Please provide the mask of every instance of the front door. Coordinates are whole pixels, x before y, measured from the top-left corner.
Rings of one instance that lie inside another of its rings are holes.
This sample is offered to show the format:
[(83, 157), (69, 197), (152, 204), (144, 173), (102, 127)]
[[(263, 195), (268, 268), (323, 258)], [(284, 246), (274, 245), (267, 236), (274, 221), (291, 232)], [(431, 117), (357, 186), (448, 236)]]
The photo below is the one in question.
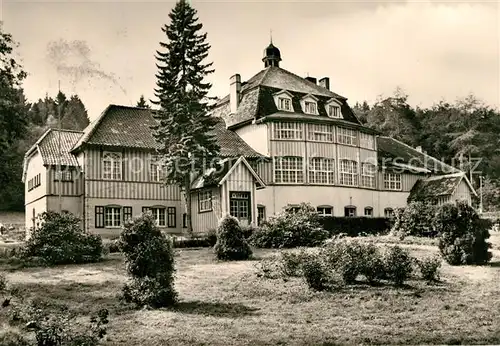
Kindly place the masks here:
[(230, 192), (230, 214), (238, 219), (242, 225), (249, 225), (251, 222), (251, 209), (250, 192)]

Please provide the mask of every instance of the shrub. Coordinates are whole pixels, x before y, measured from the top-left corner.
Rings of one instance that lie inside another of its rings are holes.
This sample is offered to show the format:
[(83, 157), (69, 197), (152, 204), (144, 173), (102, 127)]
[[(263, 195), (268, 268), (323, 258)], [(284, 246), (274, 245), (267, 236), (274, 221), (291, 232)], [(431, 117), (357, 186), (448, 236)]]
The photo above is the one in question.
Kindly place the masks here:
[(300, 252), (283, 251), (280, 258), (281, 262), (280, 268), (282, 276), (301, 276), (302, 263), (307, 260), (310, 255), (303, 249), (301, 249)]
[(329, 286), (329, 281), (327, 271), (327, 269), (321, 259), (312, 256), (305, 259), (302, 264), (302, 271), (306, 282), (309, 287), (310, 288), (317, 291), (322, 291), (326, 290)]
[(101, 261), (103, 248), (102, 240), (100, 236), (88, 233), (84, 231), (80, 228), (80, 219), (70, 213), (58, 213), (49, 211), (41, 214), (37, 226), (33, 231), (22, 252), (24, 258), (36, 257), (41, 258), (48, 264), (52, 265), (61, 264), (74, 264)]
[(217, 232), (217, 241), (214, 248), (218, 260), (248, 260), (252, 254), (252, 251), (248, 243), (244, 237), (242, 228), (241, 228), (237, 219), (230, 215), (224, 216), (219, 225)]
[(207, 232), (207, 239), (210, 247), (216, 246), (215, 245), (217, 241), (217, 231), (216, 229), (212, 229)]
[(422, 278), (428, 282), (433, 282), (439, 280), (439, 269), (441, 266), (441, 259), (438, 257), (430, 257), (422, 259), (416, 259), (416, 264), (420, 271)]
[(173, 247), (176, 248), (192, 248), (207, 247), (211, 247), (209, 239), (206, 237), (191, 237), (193, 238), (183, 239), (178, 239), (174, 238), (173, 241)]
[(331, 243), (324, 248), (324, 252), (325, 260), (332, 269), (337, 271), (342, 277), (345, 284), (350, 284), (354, 283), (357, 277), (362, 271), (363, 244), (359, 242), (345, 239), (342, 239)]
[(0, 273), (0, 292), (4, 291), (6, 289), (7, 285), (7, 281), (6, 276), (2, 273)]
[(256, 246), (263, 248), (289, 248), (305, 246), (314, 246), (321, 245), (328, 237), (328, 232), (323, 229), (319, 222), (319, 217), (315, 209), (309, 204), (302, 203), (296, 213), (289, 210), (275, 216), (270, 217), (267, 221), (262, 224), (260, 229), (256, 229), (250, 238), (252, 243)]
[(266, 257), (256, 263), (255, 267), (257, 268), (257, 277), (261, 277), (269, 279), (276, 279), (282, 276), (282, 267), (281, 258), (276, 255), (272, 255), (274, 256)]
[(364, 244), (362, 249), (360, 261), (361, 263), (361, 274), (364, 275), (367, 280), (370, 284), (374, 284), (387, 277), (386, 275), (384, 263), (382, 255), (379, 249), (376, 245), (370, 243), (368, 244)]
[(388, 279), (392, 281), (397, 285), (402, 285), (411, 275), (413, 270), (412, 265), (412, 258), (409, 253), (409, 251), (398, 246), (394, 246), (386, 249), (384, 256), (384, 263), (385, 273)]
[(474, 209), (465, 202), (459, 202), (455, 204), (446, 204), (441, 206), (438, 210), (434, 222), (434, 226), (440, 235), (439, 242), (439, 248), (442, 256), (450, 265), (473, 264), (485, 264), (491, 259), (492, 255), (489, 251), (491, 245), (486, 241), (489, 237), (489, 230), (491, 227), (491, 222), (485, 219), (482, 220)]
[(2, 329), (0, 332), (0, 345), (5, 346), (29, 346), (30, 344), (29, 342), (19, 331), (11, 329)]
[(331, 236), (342, 234), (353, 237), (365, 235), (376, 235), (388, 233), (391, 227), (391, 223), (390, 219), (382, 217), (343, 217), (323, 216), (318, 219), (319, 223), (329, 234)]
[(123, 288), (123, 297), (126, 301), (141, 306), (163, 307), (172, 305), (176, 302), (177, 294), (174, 288), (174, 255), (171, 242), (158, 228), (152, 215), (148, 213), (127, 222), (120, 236), (120, 246), (125, 256), (126, 267), (128, 275), (131, 277), (128, 283)]
[(394, 224), (391, 230), (392, 233), (402, 238), (406, 236), (413, 236), (434, 237), (437, 235), (434, 229), (433, 225), (435, 214), (435, 206), (421, 202), (411, 202), (404, 208), (397, 208), (395, 213)]

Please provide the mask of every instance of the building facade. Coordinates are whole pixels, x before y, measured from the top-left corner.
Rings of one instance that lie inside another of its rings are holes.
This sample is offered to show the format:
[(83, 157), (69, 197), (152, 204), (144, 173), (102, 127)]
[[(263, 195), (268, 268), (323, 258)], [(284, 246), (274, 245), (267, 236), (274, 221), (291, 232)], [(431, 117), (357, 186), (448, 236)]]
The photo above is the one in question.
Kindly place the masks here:
[[(213, 113), (218, 120), (213, 133), (221, 149), (219, 166), (192, 174), (191, 216), (194, 232), (204, 232), (213, 229), (224, 214), (235, 215), (243, 224), (257, 224), (267, 217), (304, 202), (311, 203), (321, 215), (378, 217), (391, 216), (394, 209), (405, 206), (410, 200), (427, 200), (437, 204), (459, 200), (470, 202), (475, 191), (463, 172), (397, 140), (384, 136), (362, 125), (351, 109), (346, 98), (330, 90), (329, 78), (300, 77), (280, 67), (281, 52), (272, 44), (264, 50), (264, 69), (244, 83), (237, 73), (229, 80), (229, 95), (218, 101)], [(33, 227), (36, 214), (48, 210), (66, 210), (80, 217), (86, 230), (116, 237), (125, 220), (146, 211), (154, 215), (160, 228), (167, 232), (181, 234), (186, 230), (186, 209), (183, 193), (179, 186), (164, 184), (163, 179), (164, 171), (156, 155), (157, 144), (152, 135), (152, 128), (156, 123), (153, 110), (141, 108), (111, 105), (82, 132), (48, 130), (26, 154), (23, 177), (26, 187), (26, 228)]]

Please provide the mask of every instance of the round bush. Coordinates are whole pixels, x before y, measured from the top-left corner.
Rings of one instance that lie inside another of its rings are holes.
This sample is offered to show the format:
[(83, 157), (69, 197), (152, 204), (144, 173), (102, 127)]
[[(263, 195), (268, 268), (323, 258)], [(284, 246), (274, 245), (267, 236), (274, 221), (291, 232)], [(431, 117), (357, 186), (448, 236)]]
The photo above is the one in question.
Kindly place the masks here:
[(316, 246), (320, 245), (329, 237), (329, 233), (321, 227), (317, 210), (310, 205), (302, 203), (297, 212), (286, 211), (276, 216), (271, 217), (258, 229), (254, 230), (250, 240), (253, 245), (263, 248), (287, 248)]
[(22, 252), (22, 256), (26, 258), (35, 257), (43, 259), (48, 264), (72, 264), (94, 262), (101, 260), (103, 248), (102, 240), (100, 236), (83, 231), (80, 227), (80, 219), (70, 213), (58, 213), (49, 211), (41, 214), (37, 226), (33, 231)]
[(398, 246), (394, 246), (387, 249), (384, 254), (384, 259), (385, 275), (387, 275), (388, 279), (394, 282), (395, 285), (401, 285), (411, 276), (413, 269), (412, 263), (414, 259), (410, 256), (409, 251)]
[(217, 259), (222, 260), (248, 260), (252, 254), (252, 251), (246, 239), (245, 239), (243, 231), (239, 224), (238, 220), (234, 217), (226, 214), (221, 221), (217, 230), (217, 240), (214, 248)]
[(171, 241), (159, 230), (152, 215), (147, 213), (126, 223), (123, 231), (120, 236), (120, 248), (124, 254), (127, 272), (131, 279), (129, 283), (123, 288), (123, 297), (127, 302), (131, 302), (140, 306), (147, 305), (154, 307), (162, 307), (169, 306), (175, 303), (177, 296), (174, 286), (174, 274), (175, 270), (173, 249)]
[(450, 265), (479, 264), (484, 264), (491, 260), (492, 255), (489, 249), (492, 246), (486, 241), (489, 237), (489, 230), (491, 227), (491, 222), (487, 220), (481, 219), (475, 210), (465, 202), (459, 202), (456, 204), (445, 204), (438, 209), (434, 222), (434, 226), (439, 235), (439, 248), (442, 256)]

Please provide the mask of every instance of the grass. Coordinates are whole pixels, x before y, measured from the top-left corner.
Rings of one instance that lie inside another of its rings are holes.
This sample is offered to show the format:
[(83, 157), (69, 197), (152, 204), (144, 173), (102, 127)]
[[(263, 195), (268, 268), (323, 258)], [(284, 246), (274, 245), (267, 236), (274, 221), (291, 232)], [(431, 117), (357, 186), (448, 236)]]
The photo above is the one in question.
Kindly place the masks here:
[[(175, 309), (135, 310), (120, 304), (116, 296), (126, 280), (122, 254), (110, 254), (106, 261), (95, 264), (46, 268), (28, 268), (7, 273), (7, 277), (12, 286), (18, 288), (25, 297), (43, 299), (51, 309), (55, 310), (63, 303), (74, 313), (84, 318), (101, 307), (110, 310), (110, 326), (105, 345), (237, 345), (244, 344), (260, 345), (279, 344), (293, 345), (376, 344), (500, 344), (500, 287), (497, 282), (500, 275), (500, 255), (497, 251), (491, 265), (482, 267), (453, 267), (443, 264), (441, 283), (430, 286), (421, 281), (410, 281), (408, 287), (401, 289), (390, 287), (351, 286), (334, 293), (311, 292), (301, 279), (279, 280), (260, 279), (256, 276), (255, 261), (223, 263), (215, 261), (210, 249), (176, 250), (177, 276), (176, 285), (181, 301)], [(407, 245), (416, 256), (432, 255), (437, 248), (427, 245)], [(263, 258), (275, 252), (270, 250), (255, 250), (256, 257)], [(5, 318), (5, 311), (0, 310), (0, 318)]]

